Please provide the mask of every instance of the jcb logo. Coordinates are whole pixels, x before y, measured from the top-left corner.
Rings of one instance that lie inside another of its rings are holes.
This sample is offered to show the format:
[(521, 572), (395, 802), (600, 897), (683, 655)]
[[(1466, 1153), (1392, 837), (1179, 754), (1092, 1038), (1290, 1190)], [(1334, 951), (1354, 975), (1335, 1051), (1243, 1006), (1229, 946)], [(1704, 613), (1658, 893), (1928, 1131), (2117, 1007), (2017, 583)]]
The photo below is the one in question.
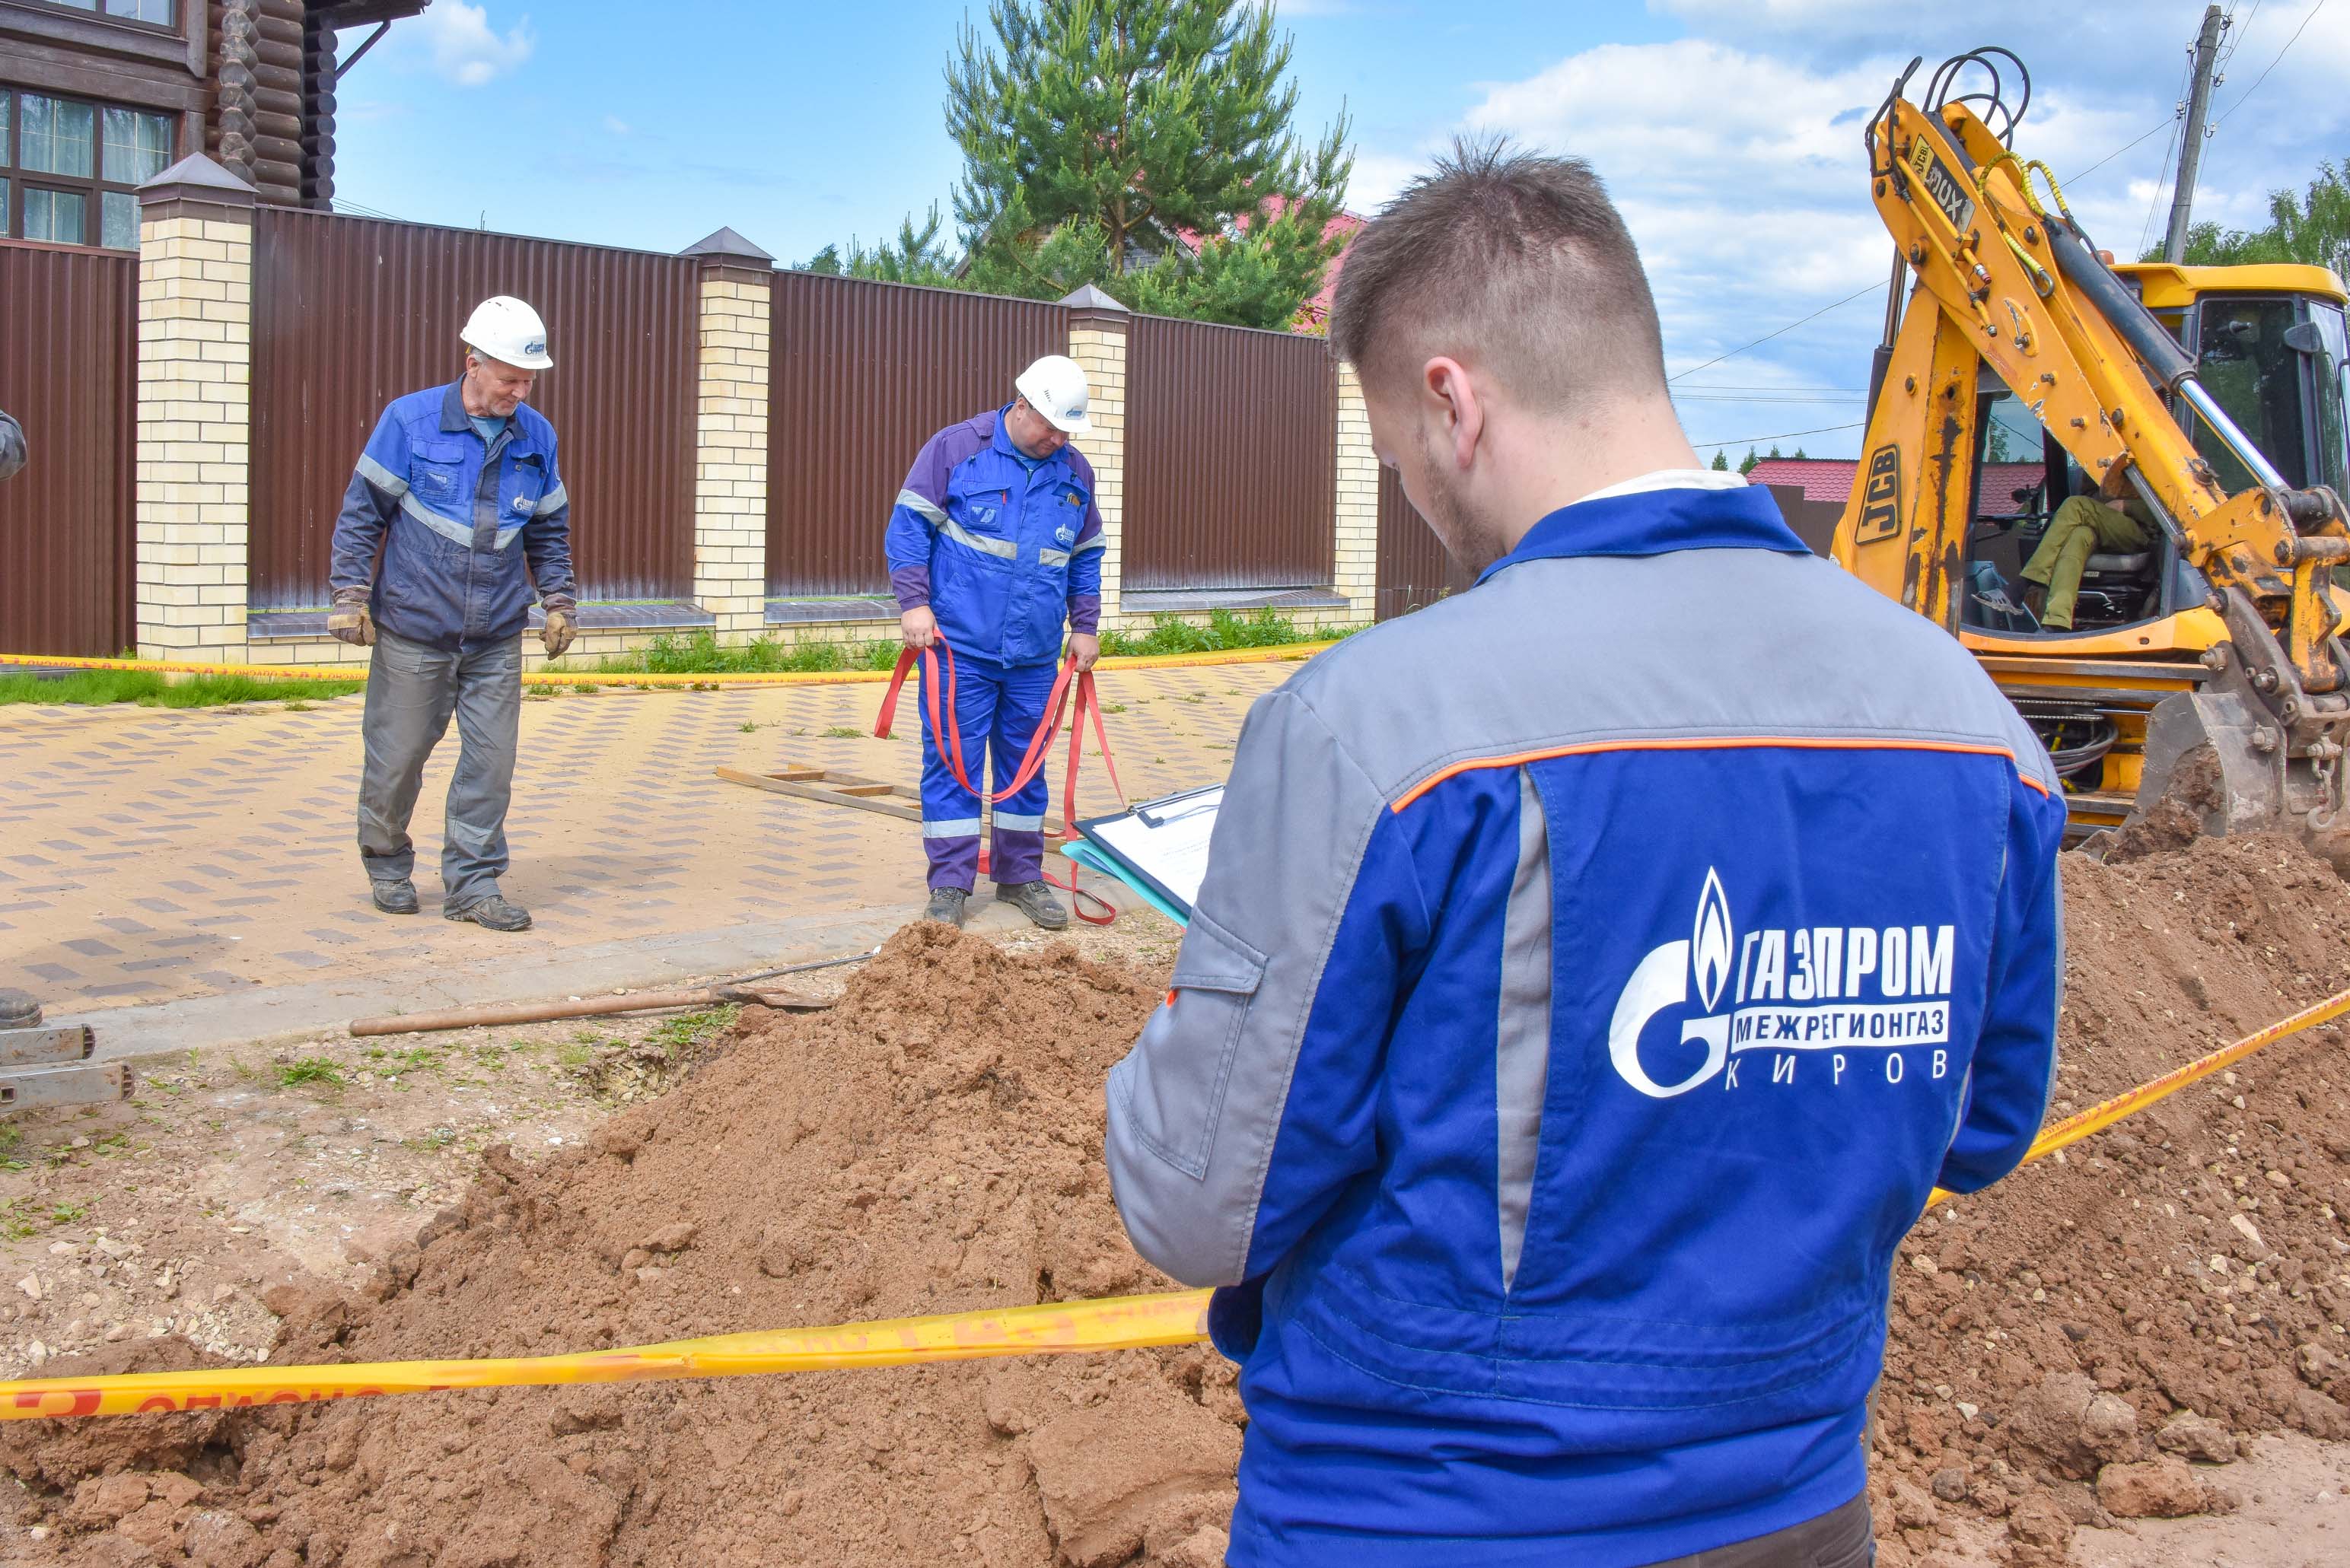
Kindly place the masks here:
[(1878, 447), (1870, 456), (1863, 490), (1863, 510), (1856, 534), (1857, 541), (1867, 542), (1892, 536), (1898, 532), (1901, 487), (1899, 453), (1897, 445), (1890, 443)]

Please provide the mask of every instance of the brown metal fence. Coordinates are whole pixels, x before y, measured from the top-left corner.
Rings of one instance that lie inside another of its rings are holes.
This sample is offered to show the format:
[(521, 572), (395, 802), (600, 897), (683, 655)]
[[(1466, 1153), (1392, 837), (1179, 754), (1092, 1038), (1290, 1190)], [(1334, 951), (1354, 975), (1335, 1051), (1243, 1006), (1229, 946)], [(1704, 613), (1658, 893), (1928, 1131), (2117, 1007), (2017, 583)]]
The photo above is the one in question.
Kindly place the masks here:
[(1333, 581), (1336, 502), (1336, 370), (1321, 338), (1139, 316), (1128, 329), (1127, 458), (1121, 582), (1124, 589), (1303, 587)]
[(770, 594), (809, 597), (881, 593), (888, 587), (882, 538), (895, 496), (922, 442), (942, 427), (1009, 401), (1014, 377), (1037, 356), (1067, 351), (1067, 313), (1055, 305), (780, 270), (774, 275), (769, 428), (767, 569)]
[(1420, 514), (1411, 505), (1394, 470), (1382, 466), (1379, 474), (1377, 562), (1376, 618), (1384, 621), (1470, 587), (1470, 578), (1457, 567)]
[(474, 304), (496, 293), (527, 300), (546, 321), (555, 362), (531, 400), (556, 427), (559, 465), (572, 502), (572, 549), (583, 599), (616, 600), (680, 598), (691, 593), (699, 315), (698, 265), (690, 258), (265, 206), (256, 214), (249, 601), (256, 610), (323, 606), (333, 523), (355, 462), (388, 401), (406, 392), (454, 380), (463, 369), (458, 333)]
[(0, 652), (75, 656), (114, 656), (134, 641), (137, 256), (0, 241), (0, 406), (23, 423), (31, 461), (15, 478), (0, 482)]

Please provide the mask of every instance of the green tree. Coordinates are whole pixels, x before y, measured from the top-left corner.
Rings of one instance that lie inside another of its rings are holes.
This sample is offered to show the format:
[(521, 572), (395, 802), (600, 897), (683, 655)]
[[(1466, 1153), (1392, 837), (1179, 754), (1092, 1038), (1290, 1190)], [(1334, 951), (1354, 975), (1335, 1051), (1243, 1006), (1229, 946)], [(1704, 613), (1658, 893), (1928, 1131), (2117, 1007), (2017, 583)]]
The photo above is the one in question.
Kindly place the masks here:
[(1761, 461), (1754, 448), (1751, 446), (1737, 468), (1742, 476), (1750, 475)]
[(947, 287), (955, 286), (954, 259), (938, 242), (943, 221), (935, 204), (919, 229), (910, 216), (902, 221), (896, 242), (883, 242), (869, 250), (852, 238), (850, 250), (839, 267), (847, 275), (875, 280)]
[(1727, 472), (1730, 468), (1725, 451), (1717, 448), (1711, 464), (1711, 469), (1715, 472)]
[[(2190, 226), (2184, 259), (2188, 265), (2224, 265), (2293, 263), (2330, 266), (2339, 272), (2350, 265), (2350, 163), (2341, 166), (2323, 161), (2303, 197), (2287, 189), (2270, 193), (2271, 224), (2258, 231), (2225, 230), (2209, 221)], [(2161, 260), (2159, 246), (2147, 253), (2144, 260)]]
[(838, 245), (827, 244), (806, 263), (794, 270), (826, 275), (839, 275), (842, 270)]
[(1052, 299), (1090, 282), (1136, 309), (1264, 327), (1284, 327), (1316, 289), (1337, 244), (1324, 238), (1352, 170), (1345, 113), (1309, 148), (1290, 130), (1299, 90), (1287, 77), (1294, 46), (1263, 0), (990, 0), (990, 40), (966, 22), (947, 74), (947, 125), (966, 161), (952, 203), (966, 249), (960, 283), (984, 291)]

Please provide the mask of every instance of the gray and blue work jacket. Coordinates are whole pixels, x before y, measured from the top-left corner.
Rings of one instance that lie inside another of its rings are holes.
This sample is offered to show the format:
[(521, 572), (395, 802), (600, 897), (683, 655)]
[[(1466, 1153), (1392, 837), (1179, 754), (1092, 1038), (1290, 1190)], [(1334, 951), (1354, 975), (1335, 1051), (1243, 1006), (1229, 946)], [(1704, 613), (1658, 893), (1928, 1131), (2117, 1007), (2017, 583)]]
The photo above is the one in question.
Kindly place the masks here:
[(494, 441), (485, 441), (470, 421), (457, 383), (401, 396), (387, 408), (360, 457), (346, 492), (333, 537), (329, 581), (335, 593), (373, 586), (369, 603), (376, 625), (400, 638), (454, 652), (466, 643), (506, 641), (524, 631), (534, 588), (550, 608), (570, 608), (576, 602), (568, 529), (569, 503), (557, 464), (556, 432), (546, 418), (526, 405), (518, 406)]

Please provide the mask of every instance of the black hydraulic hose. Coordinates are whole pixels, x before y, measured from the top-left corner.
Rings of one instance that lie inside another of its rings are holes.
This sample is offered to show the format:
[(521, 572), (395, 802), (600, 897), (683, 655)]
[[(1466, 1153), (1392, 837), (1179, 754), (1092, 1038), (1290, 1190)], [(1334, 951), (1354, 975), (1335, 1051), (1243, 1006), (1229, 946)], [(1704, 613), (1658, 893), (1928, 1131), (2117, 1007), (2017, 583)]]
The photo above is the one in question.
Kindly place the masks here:
[(2059, 270), (2065, 280), (2087, 296), (2167, 391), (2175, 392), (2196, 370), (2196, 360), (2147, 309), (2137, 296), (2103, 262), (2074, 226), (2059, 217), (2043, 223)]

